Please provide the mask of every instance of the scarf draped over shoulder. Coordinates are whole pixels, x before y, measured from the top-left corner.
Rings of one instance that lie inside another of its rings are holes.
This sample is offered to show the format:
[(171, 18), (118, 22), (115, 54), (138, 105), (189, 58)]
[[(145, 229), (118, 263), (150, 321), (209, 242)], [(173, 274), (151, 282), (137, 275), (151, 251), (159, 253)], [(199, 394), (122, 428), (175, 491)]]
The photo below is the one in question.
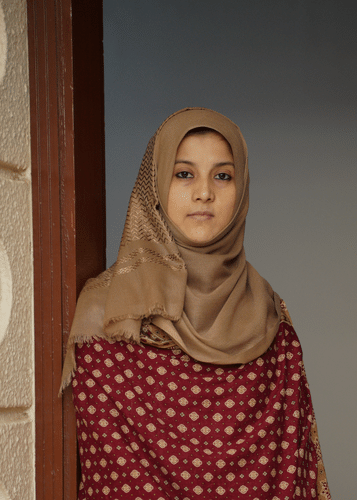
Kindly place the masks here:
[[(143, 320), (161, 329), (184, 351), (198, 361), (223, 365), (246, 363), (258, 357), (266, 351), (278, 331), (280, 319), (280, 299), (270, 286), (246, 260), (243, 244), (246, 217), (248, 209), (249, 183), (247, 147), (239, 128), (226, 117), (214, 111), (203, 108), (186, 108), (170, 116), (161, 126), (148, 144), (130, 200), (124, 229), (116, 263), (97, 277), (88, 281), (80, 294), (68, 343), (62, 378), (62, 389), (69, 383), (75, 368), (74, 344), (101, 338), (140, 343), (140, 333)], [(229, 224), (213, 239), (205, 244), (192, 243), (170, 220), (166, 213), (168, 193), (172, 177), (177, 149), (185, 135), (191, 130), (200, 127), (209, 128), (221, 134), (231, 146), (234, 160), (237, 198), (235, 212)]]

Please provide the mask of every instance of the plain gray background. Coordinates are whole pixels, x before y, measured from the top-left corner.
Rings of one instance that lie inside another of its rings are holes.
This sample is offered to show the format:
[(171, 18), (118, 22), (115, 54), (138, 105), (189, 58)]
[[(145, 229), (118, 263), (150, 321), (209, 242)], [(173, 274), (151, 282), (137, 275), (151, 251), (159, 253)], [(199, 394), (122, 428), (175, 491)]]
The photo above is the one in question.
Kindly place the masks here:
[(266, 279), (286, 302), (304, 349), (304, 358), (318, 424), (323, 455), (333, 500), (356, 500), (357, 405), (356, 338), (357, 279), (356, 264), (357, 233), (356, 102), (357, 76), (356, 2), (321, 0), (284, 1), (250, 0), (241, 1), (161, 0), (144, 1), (104, 0), (104, 19), (107, 189), (108, 265), (112, 264), (116, 258), (130, 193), (148, 141), (162, 121), (174, 111), (189, 106), (204, 106), (223, 113), (239, 125), (248, 144), (251, 184), (245, 243), (247, 258)]

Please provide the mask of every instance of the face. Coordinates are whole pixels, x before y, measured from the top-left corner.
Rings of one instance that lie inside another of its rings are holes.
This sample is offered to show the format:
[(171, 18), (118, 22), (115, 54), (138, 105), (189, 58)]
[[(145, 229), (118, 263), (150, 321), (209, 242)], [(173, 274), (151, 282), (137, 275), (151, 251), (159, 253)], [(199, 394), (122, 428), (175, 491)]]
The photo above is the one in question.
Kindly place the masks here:
[(197, 134), (186, 137), (181, 141), (177, 151), (173, 175), (169, 190), (167, 210), (168, 215), (174, 224), (181, 230), (184, 235), (195, 243), (204, 244), (210, 241), (224, 229), (232, 218), (234, 212), (236, 197), (235, 173), (233, 155), (227, 142), (220, 134), (213, 132), (202, 135)]

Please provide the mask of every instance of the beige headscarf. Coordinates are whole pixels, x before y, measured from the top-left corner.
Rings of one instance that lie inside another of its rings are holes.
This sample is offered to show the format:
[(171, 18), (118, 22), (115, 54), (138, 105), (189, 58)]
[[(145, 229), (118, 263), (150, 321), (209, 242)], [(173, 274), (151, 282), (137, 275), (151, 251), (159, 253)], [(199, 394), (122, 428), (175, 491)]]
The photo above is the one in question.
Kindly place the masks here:
[[(173, 114), (163, 123), (149, 143), (131, 196), (118, 256), (115, 265), (94, 279), (89, 280), (80, 295), (69, 339), (62, 380), (62, 388), (68, 384), (75, 367), (74, 344), (95, 338), (120, 339), (139, 343), (142, 320), (146, 318), (169, 335), (180, 348), (198, 361), (225, 365), (248, 362), (262, 354), (270, 345), (278, 329), (280, 318), (280, 299), (270, 286), (246, 260), (243, 245), (245, 222), (248, 209), (248, 189), (249, 183), (247, 147), (239, 128), (227, 118), (216, 112), (202, 108), (187, 108)], [(173, 171), (177, 148), (187, 132), (197, 127), (207, 127), (220, 133), (230, 143), (234, 160), (237, 197), (235, 214), (229, 224), (208, 244), (194, 244), (172, 223), (166, 214), (167, 199)]]

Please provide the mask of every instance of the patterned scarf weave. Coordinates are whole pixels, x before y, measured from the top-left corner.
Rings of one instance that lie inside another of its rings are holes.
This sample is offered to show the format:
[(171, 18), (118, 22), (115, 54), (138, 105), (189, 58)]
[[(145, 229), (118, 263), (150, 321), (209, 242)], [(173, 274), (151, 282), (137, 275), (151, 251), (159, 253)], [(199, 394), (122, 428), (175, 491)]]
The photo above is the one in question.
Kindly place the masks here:
[[(273, 341), (279, 326), (280, 314), (280, 299), (270, 286), (246, 260), (243, 245), (245, 222), (248, 209), (248, 194), (249, 182), (247, 148), (239, 128), (224, 115), (202, 108), (188, 108), (175, 113), (164, 122), (148, 145), (131, 197), (117, 261), (114, 266), (98, 277), (88, 282), (80, 295), (71, 332), (63, 371), (62, 388), (68, 384), (75, 368), (74, 343), (82, 341), (101, 338), (123, 340), (139, 343), (142, 320), (147, 319), (166, 332), (183, 351), (200, 361), (224, 365), (235, 363), (245, 363), (261, 355)], [(237, 196), (235, 213), (229, 224), (212, 240), (204, 245), (193, 244), (171, 222), (166, 214), (167, 197), (172, 176), (177, 148), (187, 132), (198, 127), (208, 127), (220, 133), (229, 143), (233, 153)]]
[(91, 344), (78, 344), (77, 349), (78, 368), (72, 383), (77, 414), (78, 433), (82, 475), (78, 499), (103, 498), (110, 500), (129, 498), (136, 500), (183, 500), (223, 498), (230, 499), (245, 498), (253, 500), (330, 499), (317, 434), (310, 394), (304, 371), (300, 343), (285, 313), (273, 344), (263, 355), (247, 364), (222, 367), (197, 362), (179, 349), (167, 350), (112, 341), (99, 340)]

